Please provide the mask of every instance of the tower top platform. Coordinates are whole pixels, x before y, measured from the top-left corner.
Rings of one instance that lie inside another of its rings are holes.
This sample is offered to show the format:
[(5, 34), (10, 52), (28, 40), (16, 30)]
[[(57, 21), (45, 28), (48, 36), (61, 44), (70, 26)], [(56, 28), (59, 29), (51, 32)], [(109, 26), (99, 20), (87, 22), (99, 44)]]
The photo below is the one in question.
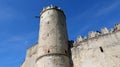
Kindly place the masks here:
[(43, 8), (40, 14), (41, 16), (43, 12), (44, 14), (45, 11), (53, 9), (56, 10), (60, 11), (64, 14), (63, 10), (59, 7), (57, 6), (55, 6), (51, 4), (50, 6), (47, 6)]

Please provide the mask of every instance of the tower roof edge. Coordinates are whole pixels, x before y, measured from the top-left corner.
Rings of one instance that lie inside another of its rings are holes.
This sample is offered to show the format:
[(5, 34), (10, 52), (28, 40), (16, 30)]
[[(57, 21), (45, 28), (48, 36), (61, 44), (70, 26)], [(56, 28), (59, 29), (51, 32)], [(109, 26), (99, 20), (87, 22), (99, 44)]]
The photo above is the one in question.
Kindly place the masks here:
[(40, 17), (45, 11), (53, 9), (60, 11), (64, 14), (63, 10), (59, 7), (58, 6), (50, 5), (51, 6), (47, 6), (43, 8), (40, 14)]

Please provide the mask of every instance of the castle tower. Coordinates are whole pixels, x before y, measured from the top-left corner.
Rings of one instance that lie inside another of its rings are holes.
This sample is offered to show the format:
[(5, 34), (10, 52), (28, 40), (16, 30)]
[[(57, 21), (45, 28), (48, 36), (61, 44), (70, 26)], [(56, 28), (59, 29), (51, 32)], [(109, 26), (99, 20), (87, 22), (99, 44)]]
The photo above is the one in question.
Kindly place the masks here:
[(70, 67), (68, 52), (68, 38), (66, 26), (66, 18), (63, 11), (58, 7), (54, 6), (50, 5), (52, 6), (49, 6), (43, 9), (40, 15), (40, 30), (39, 35), (38, 48), (37, 55), (36, 64), (37, 66), (35, 67)]

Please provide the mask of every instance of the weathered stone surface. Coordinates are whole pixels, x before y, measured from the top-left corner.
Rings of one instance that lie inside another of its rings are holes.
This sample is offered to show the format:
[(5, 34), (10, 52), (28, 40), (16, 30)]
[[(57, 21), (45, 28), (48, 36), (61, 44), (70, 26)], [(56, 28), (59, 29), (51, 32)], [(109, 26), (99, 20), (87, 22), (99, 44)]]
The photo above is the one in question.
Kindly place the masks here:
[(110, 31), (105, 28), (102, 29), (102, 33), (98, 32), (93, 32), (89, 33), (89, 35), (90, 36), (82, 38), (80, 35), (77, 39), (77, 42), (71, 41), (68, 46), (68, 36), (66, 26), (66, 21), (65, 16), (63, 12), (60, 8), (52, 6), (51, 6), (44, 8), (42, 12), (41, 13), (41, 19), (39, 37), (38, 43), (28, 49), (26, 54), (26, 58), (24, 62), (21, 66), (22, 67), (120, 67), (120, 24), (116, 24), (114, 28)]
[(74, 66), (72, 67), (120, 67), (120, 31), (118, 32), (117, 32), (103, 36), (101, 36), (98, 38), (90, 39), (87, 41), (79, 43), (80, 46), (74, 47), (71, 49), (72, 53), (72, 57), (73, 63)]
[[(37, 48), (35, 49), (32, 48), (28, 49), (27, 53), (28, 54), (26, 55), (30, 55), (30, 59), (29, 56), (26, 57), (25, 61), (22, 66), (23, 67), (70, 67), (68, 51), (68, 36), (66, 26), (66, 18), (63, 12), (60, 8), (53, 6), (49, 6), (45, 8), (44, 9), (41, 13), (40, 22), (41, 22), (40, 25), (39, 39), (38, 41)], [(31, 56), (33, 55), (33, 51), (35, 50), (37, 49), (35, 56)], [(31, 53), (32, 51), (32, 55)]]
[(43, 26), (40, 28), (39, 37), (37, 55), (36, 63), (36, 67), (70, 67), (69, 61), (68, 50), (68, 37), (66, 27), (66, 19), (64, 14), (61, 10), (56, 7), (52, 6), (48, 6), (47, 8), (46, 6), (46, 9), (42, 11), (40, 21), (41, 22), (43, 23), (40, 23), (40, 26)]
[(114, 30), (116, 30), (114, 31), (120, 30), (120, 24), (115, 24)]
[(24, 62), (21, 66), (22, 67), (37, 67), (34, 65), (36, 65), (35, 61), (37, 57), (37, 50), (38, 44), (35, 44), (35, 45), (29, 48), (28, 48), (25, 61)]
[(109, 30), (105, 27), (101, 29), (102, 33), (102, 34), (106, 34), (109, 33)]

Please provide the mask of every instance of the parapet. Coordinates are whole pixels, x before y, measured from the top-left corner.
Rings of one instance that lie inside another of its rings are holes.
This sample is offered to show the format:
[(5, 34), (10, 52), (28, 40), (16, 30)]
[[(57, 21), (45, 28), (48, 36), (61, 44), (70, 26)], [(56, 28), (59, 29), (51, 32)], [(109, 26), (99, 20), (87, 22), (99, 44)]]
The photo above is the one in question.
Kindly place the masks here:
[(93, 32), (89, 32), (88, 37), (91, 38), (96, 37), (100, 35), (100, 32), (98, 31), (91, 31)]
[[(120, 31), (120, 24), (115, 24), (113, 29), (109, 30), (105, 27), (101, 29), (101, 32), (97, 31), (93, 31), (89, 32), (88, 37), (86, 37), (86, 36), (82, 38), (82, 36), (78, 36), (77, 38), (77, 42), (75, 43), (78, 43), (88, 41), (88, 40), (97, 38), (107, 35)], [(74, 45), (73, 44), (73, 46), (74, 46)]]
[(106, 34), (109, 33), (109, 30), (105, 27), (101, 29), (102, 33), (102, 34)]
[(41, 16), (45, 11), (49, 10), (54, 9), (62, 12), (64, 15), (65, 16), (64, 12), (63, 11), (60, 7), (52, 5), (46, 7), (44, 7), (40, 14)]
[(115, 24), (114, 28), (115, 32), (116, 30), (120, 30), (120, 24)]
[(78, 36), (77, 38), (77, 42), (79, 42), (83, 40), (82, 36)]

